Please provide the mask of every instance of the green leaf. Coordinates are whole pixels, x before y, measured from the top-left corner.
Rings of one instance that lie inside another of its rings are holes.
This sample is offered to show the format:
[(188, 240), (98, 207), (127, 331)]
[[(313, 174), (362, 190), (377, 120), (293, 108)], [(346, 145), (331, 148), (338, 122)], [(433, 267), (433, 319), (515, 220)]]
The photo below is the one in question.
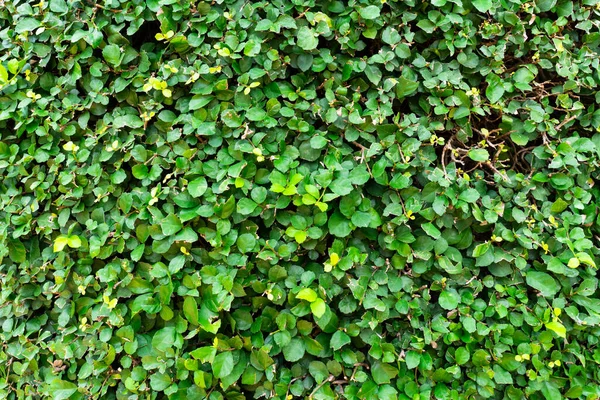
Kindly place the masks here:
[(536, 6), (541, 13), (547, 12), (554, 8), (557, 2), (557, 0), (536, 0), (535, 3)]
[(427, 34), (431, 34), (435, 31), (437, 27), (435, 23), (429, 20), (430, 19), (422, 18), (424, 19), (420, 19), (417, 23), (417, 26), (427, 33)]
[(560, 391), (553, 382), (543, 381), (541, 383), (541, 392), (545, 399), (548, 400), (559, 400), (563, 399), (563, 398)]
[(456, 265), (450, 261), (447, 257), (443, 256), (441, 256), (438, 260), (439, 265), (449, 274), (457, 274), (461, 273), (463, 269), (459, 262)]
[[(491, 103), (497, 103), (501, 99), (505, 92), (502, 79), (498, 76), (493, 73), (489, 73), (486, 79), (488, 86), (486, 89), (486, 95)], [(483, 0), (486, 1), (490, 1), (491, 4), (491, 0)]]
[(353, 189), (352, 182), (347, 178), (338, 178), (331, 183), (329, 187), (331, 191), (339, 196), (343, 196), (347, 195), (351, 193)]
[(50, 391), (53, 400), (64, 400), (69, 399), (72, 395), (76, 393), (78, 388), (76, 384), (62, 380), (58, 379), (54, 379), (50, 385)]
[(314, 149), (321, 149), (327, 146), (328, 142), (329, 142), (325, 137), (318, 135), (317, 136), (313, 136), (310, 140), (310, 146)]
[(595, 278), (587, 278), (583, 280), (579, 286), (576, 291), (577, 293), (583, 296), (590, 296), (595, 293), (598, 287), (598, 280)]
[(36, 19), (31, 17), (28, 17), (24, 18), (20, 18), (17, 23), (15, 27), (15, 31), (18, 33), (28, 32), (32, 32), (38, 28), (42, 24)]
[(511, 139), (516, 145), (523, 146), (527, 145), (530, 139), (527, 135), (521, 132), (512, 132), (510, 135)]
[(375, 65), (367, 65), (366, 70), (365, 68), (365, 73), (367, 77), (374, 85), (378, 85), (381, 80), (382, 77), (382, 73), (380, 69)]
[(550, 179), (550, 180), (553, 187), (560, 190), (567, 190), (571, 188), (573, 186), (574, 182), (573, 178), (571, 176), (564, 173), (557, 173), (552, 175)]
[(300, 70), (305, 72), (309, 70), (312, 66), (313, 64), (314, 58), (312, 54), (308, 54), (304, 53), (306, 54), (300, 54), (297, 59), (297, 63)]
[(64, 236), (60, 236), (56, 238), (54, 242), (53, 249), (54, 252), (58, 252), (63, 251), (63, 250), (67, 245), (69, 241), (68, 237)]
[(320, 209), (321, 212), (324, 212), (328, 210), (328, 205), (325, 203), (317, 201), (315, 204), (316, 207)]
[(548, 297), (553, 296), (560, 291), (560, 285), (548, 274), (544, 272), (534, 271), (529, 271), (526, 276), (526, 280), (527, 284), (540, 292), (543, 296)]
[(515, 221), (519, 223), (523, 223), (526, 219), (527, 217), (525, 213), (521, 210), (517, 208), (513, 208), (511, 214)]
[(493, 4), (491, 0), (473, 0), (472, 3), (477, 10), (482, 13), (485, 13), (491, 9)]
[(212, 364), (216, 356), (217, 350), (214, 346), (205, 346), (196, 349), (190, 352), (190, 354), (193, 358), (198, 360), (203, 363), (208, 363)]
[[(20, 240), (13, 239), (8, 241), (8, 246), (9, 256), (12, 261), (16, 263), (21, 263), (26, 261), (26, 248)], [(56, 241), (55, 244), (56, 247)]]
[(217, 378), (222, 378), (230, 374), (233, 370), (234, 366), (234, 362), (233, 353), (230, 351), (226, 351), (218, 354), (214, 359), (212, 363), (212, 370), (214, 374)]
[(198, 314), (199, 309), (195, 298), (190, 296), (186, 296), (184, 301), (183, 308), (184, 315), (189, 322), (194, 325), (199, 325)]
[(421, 356), (418, 352), (411, 350), (406, 353), (405, 360), (408, 369), (413, 369), (417, 367), (420, 364)]
[(8, 73), (5, 67), (0, 63), (0, 83), (4, 84), (8, 82)]
[(575, 255), (580, 262), (585, 264), (593, 268), (597, 268), (594, 260), (588, 253), (583, 252), (579, 252), (575, 254)]
[(49, 7), (52, 12), (54, 12), (62, 14), (67, 12), (68, 8), (67, 4), (65, 0), (50, 0), (49, 3)]
[(310, 308), (314, 316), (318, 318), (322, 317), (326, 311), (327, 307), (325, 303), (322, 299), (318, 298), (315, 301), (311, 302)]
[(560, 213), (566, 209), (569, 205), (569, 203), (568, 203), (561, 198), (558, 198), (552, 205), (550, 211), (555, 214)]
[(134, 159), (139, 162), (145, 162), (148, 158), (148, 153), (145, 147), (141, 145), (137, 145), (131, 150), (131, 154)]
[(396, 368), (389, 364), (377, 361), (373, 364), (371, 372), (373, 379), (377, 384), (381, 385), (391, 383), (391, 380), (397, 376), (398, 372), (397, 368)]
[(118, 66), (120, 63), (122, 53), (120, 47), (114, 44), (110, 44), (110, 45), (105, 46), (103, 50), (102, 49), (102, 54), (104, 58), (107, 62), (113, 66)]
[(148, 177), (149, 171), (148, 167), (144, 164), (138, 164), (132, 167), (132, 173), (135, 178), (140, 179), (144, 179)]
[(469, 157), (473, 160), (479, 162), (484, 162), (489, 160), (489, 154), (487, 150), (483, 149), (470, 149), (468, 153)]
[(382, 38), (383, 42), (387, 44), (394, 45), (398, 44), (402, 39), (401, 35), (398, 33), (397, 29), (396, 29), (392, 27), (388, 27), (383, 31), (382, 36)]
[(425, 233), (435, 239), (439, 239), (441, 237), (441, 233), (437, 227), (431, 223), (425, 223), (421, 225), (421, 226)]
[(352, 229), (350, 223), (341, 213), (335, 212), (329, 219), (328, 226), (330, 233), (337, 237), (345, 237), (351, 234)]
[(504, 385), (510, 385), (514, 383), (513, 380), (511, 373), (503, 369), (503, 368), (496, 364), (493, 368), (494, 374), (494, 380), (497, 384)]
[(247, 233), (239, 236), (237, 240), (237, 245), (239, 249), (242, 253), (246, 253), (250, 251), (255, 247), (256, 243), (256, 239), (253, 234)]
[(251, 121), (260, 121), (264, 120), (267, 116), (267, 112), (260, 108), (255, 108), (257, 107), (249, 109), (246, 113), (246, 118)]
[(371, 213), (358, 211), (354, 213), (353, 212), (351, 219), (352, 224), (353, 224), (358, 227), (367, 227), (371, 224), (372, 218), (372, 217)]
[(318, 44), (318, 40), (314, 31), (310, 27), (303, 26), (298, 30), (297, 37), (297, 43), (303, 50), (308, 51), (316, 49)]
[(438, 300), (441, 307), (446, 310), (452, 310), (457, 308), (460, 301), (460, 296), (455, 289), (446, 289), (441, 292)]
[(268, 192), (264, 187), (257, 186), (252, 189), (251, 196), (254, 201), (259, 204), (260, 204), (264, 203), (267, 198)]
[(251, 40), (246, 43), (246, 44), (244, 48), (244, 55), (246, 56), (253, 57), (259, 54), (261, 50), (261, 44), (258, 42)]
[(196, 110), (201, 108), (209, 104), (214, 98), (214, 96), (198, 95), (196, 95), (192, 97), (192, 98), (189, 102), (188, 106), (189, 110)]
[(208, 186), (207, 181), (205, 177), (199, 177), (188, 183), (188, 190), (190, 194), (190, 195), (196, 198), (200, 197), (206, 193)]
[(349, 336), (344, 332), (340, 330), (337, 330), (332, 336), (330, 341), (330, 345), (333, 350), (336, 351), (340, 350), (342, 347), (352, 342)]
[(164, 352), (170, 349), (174, 346), (176, 337), (176, 331), (174, 327), (166, 327), (156, 331), (152, 339), (152, 347), (162, 352)]
[(463, 365), (467, 363), (468, 362), (470, 358), (470, 354), (469, 350), (465, 347), (460, 347), (456, 349), (455, 356), (456, 363), (459, 365)]
[(150, 386), (152, 390), (158, 392), (163, 391), (170, 386), (172, 382), (171, 378), (169, 374), (163, 373), (155, 373), (150, 376)]
[(19, 73), (21, 69), (25, 63), (16, 59), (9, 59), (7, 63), (8, 71), (10, 71), (10, 73), (15, 74)]
[(304, 288), (300, 290), (296, 296), (297, 299), (304, 300), (311, 302), (311, 303), (315, 301), (318, 297), (317, 293), (312, 289), (308, 288)]
[(566, 392), (564, 396), (567, 398), (580, 398), (580, 397), (583, 393), (583, 389), (581, 386), (577, 386), (573, 385), (575, 386), (571, 386), (569, 390)]
[(309, 365), (309, 373), (314, 377), (315, 381), (319, 384), (325, 380), (329, 375), (329, 372), (327, 368), (326, 364), (320, 361), (312, 361)]
[(378, 392), (379, 387), (374, 381), (368, 380), (361, 385), (360, 389), (356, 395), (356, 398), (361, 399), (368, 399), (370, 400), (379, 399)]
[(125, 115), (116, 117), (114, 121), (114, 125), (119, 128), (127, 126), (128, 127), (134, 128), (138, 128), (142, 127), (144, 123), (143, 122), (139, 116), (131, 114), (127, 114)]
[(459, 197), (459, 201), (460, 200), (470, 203), (474, 203), (480, 198), (480, 194), (479, 193), (476, 189), (470, 188), (460, 193)]
[(359, 9), (360, 16), (364, 19), (368, 20), (372, 20), (378, 18), (380, 15), (380, 8), (374, 5), (372, 5)]
[(79, 237), (75, 235), (72, 235), (67, 238), (67, 243), (69, 247), (73, 248), (77, 248), (81, 247), (82, 243), (80, 238)]
[(408, 96), (414, 93), (419, 87), (419, 83), (414, 81), (409, 80), (404, 77), (400, 77), (396, 86), (395, 87), (396, 92), (396, 96), (400, 99)]
[(243, 198), (238, 201), (237, 206), (237, 212), (243, 215), (250, 215), (257, 208), (257, 204), (251, 199), (247, 198)]
[(243, 122), (243, 119), (239, 114), (234, 111), (230, 109), (226, 110), (221, 113), (221, 118), (224, 124), (228, 127), (233, 128), (237, 128), (241, 126)]
[(482, 256), (488, 252), (490, 250), (491, 246), (489, 242), (485, 242), (478, 245), (477, 245), (473, 251), (473, 257), (477, 258)]
[(532, 81), (535, 77), (535, 75), (527, 68), (523, 67), (523, 68), (518, 69), (515, 73), (513, 77), (516, 83), (527, 84)]
[(299, 338), (293, 338), (287, 345), (283, 347), (283, 352), (285, 360), (289, 362), (295, 362), (301, 360), (304, 356), (306, 350), (305, 345), (303, 340)]
[(399, 174), (395, 174), (395, 175), (389, 183), (390, 186), (395, 189), (399, 190), (404, 189), (410, 186), (410, 184), (411, 180), (409, 176), (406, 176), (406, 174), (402, 174), (398, 173)]
[(452, 115), (453, 119), (457, 120), (463, 118), (468, 117), (471, 113), (470, 109), (469, 108), (464, 106), (459, 106), (461, 107), (456, 108), (454, 114)]
[(162, 231), (165, 236), (171, 236), (175, 234), (181, 230), (183, 226), (179, 217), (174, 214), (168, 214), (161, 223), (161, 227)]
[(233, 384), (238, 381), (244, 372), (248, 367), (248, 358), (245, 352), (241, 352), (232, 372), (228, 375), (222, 378), (221, 379), (221, 386), (225, 389), (229, 388)]
[(567, 331), (564, 325), (557, 321), (553, 321), (545, 324), (546, 328), (556, 333), (559, 337), (564, 338), (566, 338), (566, 335)]

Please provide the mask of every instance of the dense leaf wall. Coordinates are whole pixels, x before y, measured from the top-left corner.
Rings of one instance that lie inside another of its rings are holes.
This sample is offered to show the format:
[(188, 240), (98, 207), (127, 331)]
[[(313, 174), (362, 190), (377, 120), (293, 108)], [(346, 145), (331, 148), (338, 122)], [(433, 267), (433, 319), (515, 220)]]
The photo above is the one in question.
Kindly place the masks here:
[(600, 116), (600, 4), (595, 0), (483, 0), (383, 1), (275, 0), (271, 1), (107, 0), (1, 1), (0, 15), (0, 397), (11, 399), (292, 399), (523, 399), (600, 398), (600, 299), (598, 291)]

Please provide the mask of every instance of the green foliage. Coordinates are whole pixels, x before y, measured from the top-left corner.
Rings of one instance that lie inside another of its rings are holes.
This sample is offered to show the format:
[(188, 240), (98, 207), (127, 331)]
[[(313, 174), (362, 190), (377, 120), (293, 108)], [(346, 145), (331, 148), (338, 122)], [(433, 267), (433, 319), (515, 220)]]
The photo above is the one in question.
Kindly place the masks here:
[(595, 0), (493, 1), (489, 0), (323, 1), (56, 0), (42, 1), (4, 0), (0, 14), (0, 397), (8, 399), (355, 399), (597, 399), (600, 395), (599, 376), (600, 296), (598, 292), (600, 172), (600, 8)]

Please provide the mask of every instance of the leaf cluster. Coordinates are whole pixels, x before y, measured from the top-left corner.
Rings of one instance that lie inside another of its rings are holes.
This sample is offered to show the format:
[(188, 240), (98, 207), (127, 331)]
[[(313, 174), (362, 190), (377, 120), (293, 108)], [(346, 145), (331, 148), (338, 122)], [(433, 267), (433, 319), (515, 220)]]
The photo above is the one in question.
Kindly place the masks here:
[(596, 1), (388, 0), (275, 0), (271, 1), (111, 0), (3, 0), (0, 13), (0, 397), (8, 399), (367, 399), (599, 399), (600, 296), (597, 273), (600, 256), (599, 178), (600, 164), (600, 8)]

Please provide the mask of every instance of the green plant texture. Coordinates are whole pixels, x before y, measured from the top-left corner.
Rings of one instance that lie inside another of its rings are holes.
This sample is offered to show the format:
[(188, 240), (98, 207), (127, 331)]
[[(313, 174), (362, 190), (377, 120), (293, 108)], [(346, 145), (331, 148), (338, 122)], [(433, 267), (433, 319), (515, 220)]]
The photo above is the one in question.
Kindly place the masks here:
[(0, 0), (0, 399), (13, 399), (162, 399), (389, 400), (464, 399), (600, 399), (600, 297), (597, 268), (600, 262), (600, 3), (596, 0), (398, 0)]

